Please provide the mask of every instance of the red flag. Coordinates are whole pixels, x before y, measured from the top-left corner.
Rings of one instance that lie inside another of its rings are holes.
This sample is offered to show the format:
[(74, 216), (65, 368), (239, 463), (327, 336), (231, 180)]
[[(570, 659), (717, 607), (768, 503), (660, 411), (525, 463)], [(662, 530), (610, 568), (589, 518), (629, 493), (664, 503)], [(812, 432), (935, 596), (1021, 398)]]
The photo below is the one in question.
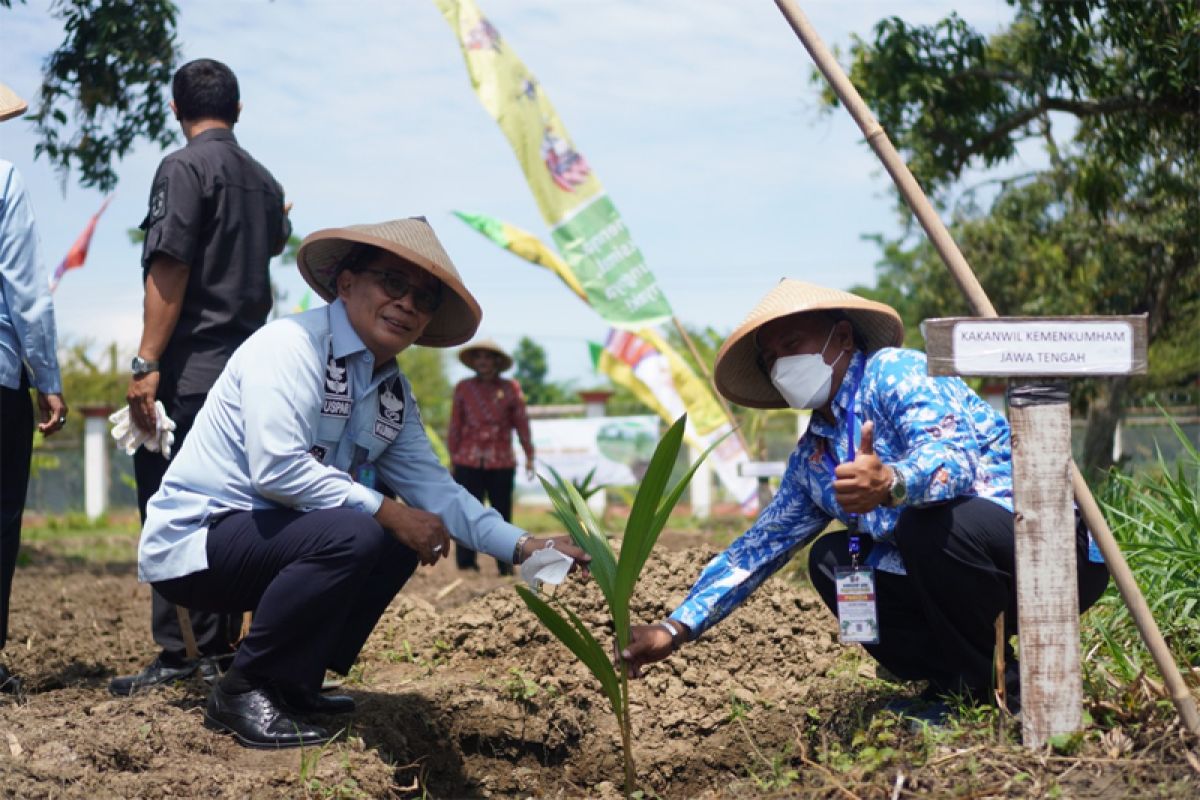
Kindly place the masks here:
[(111, 195), (103, 201), (100, 208), (91, 218), (85, 229), (79, 236), (55, 271), (50, 283), (50, 290), (53, 292), (67, 270), (82, 267), (86, 260), (90, 244), (97, 222), (106, 209), (111, 199)]

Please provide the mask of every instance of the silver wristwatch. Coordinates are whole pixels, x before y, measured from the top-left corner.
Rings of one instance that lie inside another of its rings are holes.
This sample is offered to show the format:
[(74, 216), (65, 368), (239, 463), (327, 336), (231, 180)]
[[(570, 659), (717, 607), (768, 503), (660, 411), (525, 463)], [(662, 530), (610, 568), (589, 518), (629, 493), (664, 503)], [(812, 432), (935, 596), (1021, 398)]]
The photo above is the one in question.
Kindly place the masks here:
[(159, 362), (147, 360), (139, 356), (135, 356), (132, 361), (131, 366), (132, 373), (136, 378), (159, 370)]

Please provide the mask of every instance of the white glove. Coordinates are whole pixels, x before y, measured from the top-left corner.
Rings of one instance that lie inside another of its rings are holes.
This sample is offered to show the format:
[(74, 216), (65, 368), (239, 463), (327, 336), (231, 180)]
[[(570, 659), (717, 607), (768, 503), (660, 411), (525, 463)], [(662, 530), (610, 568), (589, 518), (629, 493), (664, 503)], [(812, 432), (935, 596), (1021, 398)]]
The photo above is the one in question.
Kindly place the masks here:
[(151, 436), (146, 446), (152, 451), (161, 451), (164, 457), (169, 460), (171, 456), (172, 448), (175, 439), (174, 435), (177, 425), (166, 413), (161, 401), (155, 401), (157, 431), (155, 436)]
[(114, 426), (110, 434), (130, 456), (140, 447), (144, 447), (151, 452), (161, 452), (165, 458), (170, 459), (176, 425), (166, 413), (161, 401), (155, 401), (156, 429), (153, 433), (145, 431), (134, 423), (129, 412), (128, 406), (124, 406), (108, 418)]
[(109, 417), (109, 421), (114, 425), (111, 435), (127, 454), (131, 455), (141, 446), (150, 440), (151, 434), (138, 427), (132, 420), (128, 406), (123, 406)]

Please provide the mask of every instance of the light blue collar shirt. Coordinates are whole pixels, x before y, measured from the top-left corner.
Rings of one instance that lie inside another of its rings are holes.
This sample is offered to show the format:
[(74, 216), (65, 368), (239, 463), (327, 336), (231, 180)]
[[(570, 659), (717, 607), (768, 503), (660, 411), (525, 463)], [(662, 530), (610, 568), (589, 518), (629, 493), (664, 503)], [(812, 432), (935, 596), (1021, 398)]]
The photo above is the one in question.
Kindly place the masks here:
[(159, 491), (150, 499), (139, 545), (139, 579), (148, 582), (167, 580), (207, 569), (207, 529), (217, 518), (235, 511), (287, 508), (305, 511), (346, 506), (374, 515), (382, 503), (381, 493), (350, 478), (373, 472), (407, 504), (439, 515), (453, 539), (508, 563), (521, 532), (460, 487), (434, 456), (408, 381), (393, 363), (376, 372), (374, 358), (353, 329), (340, 299), (330, 305), (268, 323), (236, 350), (212, 388), (186, 440), (168, 468)]
[(38, 260), (38, 243), (35, 223), (21, 177), (11, 163), (0, 159), (0, 386), (19, 389), (23, 364), (29, 365), (32, 385), (44, 394), (62, 393), (61, 380), (56, 351), (56, 331), (53, 306), (46, 276)]

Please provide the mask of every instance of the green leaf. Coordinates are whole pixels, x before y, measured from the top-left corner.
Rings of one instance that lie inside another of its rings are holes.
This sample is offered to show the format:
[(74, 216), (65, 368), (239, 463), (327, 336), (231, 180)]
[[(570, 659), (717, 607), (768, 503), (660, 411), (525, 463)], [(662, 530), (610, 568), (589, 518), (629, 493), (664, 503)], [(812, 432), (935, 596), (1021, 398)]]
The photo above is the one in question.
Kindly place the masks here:
[[(652, 457), (632, 506), (617, 565), (614, 596), (625, 613), (619, 620), (615, 608), (613, 615), (618, 645), (623, 648), (629, 643), (628, 603), (641, 571), (665, 523), (665, 518), (658, 520), (663, 495), (682, 444), (687, 418), (685, 413), (671, 427), (660, 441)], [(696, 463), (672, 493), (673, 498), (666, 506), (668, 516), (699, 463)]]
[(557, 485), (552, 485), (543, 478), (542, 483), (556, 509), (557, 515), (568, 527), (574, 542), (592, 557), (589, 569), (608, 601), (612, 604), (616, 570), (616, 557), (607, 538), (599, 527), (586, 503), (572, 484), (551, 468)]
[(528, 607), (550, 631), (561, 642), (587, 667), (598, 680), (619, 721), (622, 719), (620, 685), (618, 677), (604, 650), (576, 616), (568, 611), (571, 617), (571, 624), (545, 601), (524, 586), (516, 586), (516, 591)]

